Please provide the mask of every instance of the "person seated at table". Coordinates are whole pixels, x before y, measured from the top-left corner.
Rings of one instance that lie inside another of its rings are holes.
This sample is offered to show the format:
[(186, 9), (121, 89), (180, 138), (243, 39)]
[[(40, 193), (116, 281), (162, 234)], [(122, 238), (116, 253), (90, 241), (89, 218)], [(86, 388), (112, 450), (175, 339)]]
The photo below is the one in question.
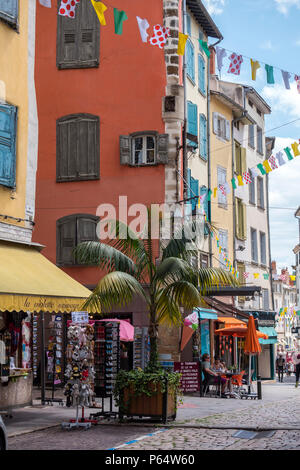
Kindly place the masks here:
[(220, 376), (222, 372), (221, 371), (217, 372), (214, 371), (211, 366), (210, 361), (210, 357), (207, 353), (202, 356), (202, 366), (204, 374), (206, 374), (212, 378), (212, 383), (215, 384), (221, 383), (221, 395), (224, 399), (226, 397), (225, 392), (225, 391), (227, 380), (221, 377)]
[[(221, 372), (219, 373), (224, 374), (228, 371), (224, 362), (221, 362), (219, 358), (215, 358), (215, 361), (212, 369), (216, 372)], [(225, 377), (223, 378), (226, 380), (226, 384), (229, 392), (232, 393), (232, 387), (231, 378)]]

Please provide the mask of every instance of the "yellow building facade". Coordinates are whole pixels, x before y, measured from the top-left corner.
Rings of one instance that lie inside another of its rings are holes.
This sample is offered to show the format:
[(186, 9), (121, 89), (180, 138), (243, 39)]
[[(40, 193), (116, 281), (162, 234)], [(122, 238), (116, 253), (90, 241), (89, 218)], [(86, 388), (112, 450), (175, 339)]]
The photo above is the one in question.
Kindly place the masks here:
[(0, 0), (0, 215), (0, 239), (25, 242), (30, 242), (33, 225), (35, 198), (35, 178), (37, 162), (37, 117), (34, 78), (35, 28), (35, 20), (36, 0)]

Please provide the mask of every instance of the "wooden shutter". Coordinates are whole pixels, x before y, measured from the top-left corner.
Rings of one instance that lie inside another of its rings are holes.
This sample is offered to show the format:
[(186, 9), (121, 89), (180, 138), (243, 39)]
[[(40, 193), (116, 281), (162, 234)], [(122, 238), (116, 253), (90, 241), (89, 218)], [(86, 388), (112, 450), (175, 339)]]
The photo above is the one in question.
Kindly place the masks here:
[(235, 142), (235, 168), (236, 172), (238, 175), (242, 174), (241, 156), (241, 147), (239, 143)]
[(16, 185), (16, 136), (17, 114), (17, 108), (10, 105), (0, 105), (0, 184), (9, 187), (14, 188)]
[(66, 116), (57, 121), (57, 181), (66, 181), (85, 180), (98, 179), (100, 163), (99, 155), (100, 151), (100, 121), (98, 116), (83, 114)]
[(229, 141), (230, 141), (231, 135), (231, 131), (230, 126), (231, 128), (230, 122), (229, 120), (225, 120), (225, 139)]
[(246, 204), (242, 203), (242, 217), (243, 217), (242, 221), (243, 225), (242, 230), (242, 236), (243, 240), (246, 240), (247, 238), (247, 208)]
[(168, 163), (168, 159), (169, 139), (169, 135), (167, 134), (159, 134), (156, 139), (157, 141), (157, 146), (156, 163), (161, 164), (166, 164)]
[(18, 25), (18, 13), (19, 9), (18, 0), (0, 0), (0, 17), (4, 20), (11, 26), (15, 29), (17, 29)]
[(218, 113), (214, 112), (212, 113), (213, 115), (213, 133), (217, 135), (218, 135)]
[[(84, 68), (95, 67), (99, 65), (99, 52), (100, 24), (98, 18), (90, 1), (81, 2), (76, 5), (76, 13), (75, 18), (70, 18), (57, 15), (57, 66), (62, 69), (69, 68)], [(60, 2), (57, 3), (59, 8)]]
[[(191, 179), (191, 190), (192, 192), (191, 197), (198, 196), (199, 196), (199, 180), (195, 179), (192, 176)], [(198, 199), (193, 199), (192, 202), (192, 210), (195, 210), (197, 206), (198, 202)]]
[(195, 81), (195, 64), (194, 51), (194, 47), (190, 40), (188, 38), (186, 45), (186, 59), (187, 71), (187, 75), (193, 80), (191, 81)]
[(247, 165), (246, 152), (246, 148), (242, 147), (241, 148), (241, 173), (239, 174), (242, 174), (247, 171)]
[(206, 93), (205, 86), (205, 61), (201, 54), (198, 54), (198, 86), (200, 91), (204, 94)]
[(75, 260), (74, 259), (73, 251), (76, 245), (76, 215), (68, 216), (58, 220), (57, 223), (57, 265), (73, 265)]
[(97, 240), (96, 229), (99, 218), (95, 216), (89, 215), (79, 215), (81, 216), (77, 216), (77, 245), (83, 242), (90, 241), (95, 241)]
[[(188, 122), (187, 129), (188, 133), (198, 137), (198, 116), (197, 105), (191, 102), (188, 102), (187, 111), (187, 116)], [(197, 147), (197, 143), (194, 142), (190, 140), (187, 140), (188, 144), (192, 147)]]
[(123, 165), (133, 165), (133, 158), (132, 154), (131, 143), (132, 141), (130, 136), (122, 135), (119, 137), (120, 151), (120, 164)]
[[(206, 196), (203, 201), (203, 209), (207, 219), (210, 223), (209, 205), (208, 196), (208, 190), (206, 186), (201, 186), (200, 191), (200, 196), (206, 195)], [(209, 234), (209, 230), (207, 225), (205, 222), (204, 229), (204, 235), (208, 235)]]
[(236, 198), (235, 201), (236, 202), (235, 207), (235, 224), (236, 236), (239, 240), (240, 238), (240, 233), (239, 216), (239, 199)]
[(200, 156), (206, 160), (207, 160), (207, 121), (205, 115), (201, 114), (199, 118), (200, 122), (200, 130), (199, 134), (200, 144)]

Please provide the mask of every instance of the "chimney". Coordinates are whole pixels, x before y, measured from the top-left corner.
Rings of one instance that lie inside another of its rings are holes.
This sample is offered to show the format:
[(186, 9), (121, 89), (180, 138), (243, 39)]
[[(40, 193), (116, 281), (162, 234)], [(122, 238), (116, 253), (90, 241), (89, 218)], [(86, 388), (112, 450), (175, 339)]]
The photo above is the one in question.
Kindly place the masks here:
[(277, 270), (276, 261), (272, 261), (271, 265), (272, 267), (272, 272), (273, 274), (277, 274)]
[(211, 54), (210, 55), (210, 75), (215, 75), (216, 73), (215, 60), (216, 62), (216, 55), (215, 48), (211, 46), (209, 48)]

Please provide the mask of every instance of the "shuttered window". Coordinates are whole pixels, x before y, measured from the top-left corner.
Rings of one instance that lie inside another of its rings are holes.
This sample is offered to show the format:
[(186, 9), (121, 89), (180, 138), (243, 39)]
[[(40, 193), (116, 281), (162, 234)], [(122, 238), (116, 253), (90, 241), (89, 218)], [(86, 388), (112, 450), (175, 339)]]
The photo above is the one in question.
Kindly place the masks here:
[(230, 141), (231, 136), (230, 121), (225, 119), (225, 117), (220, 114), (216, 112), (212, 112), (213, 122), (213, 132), (222, 139)]
[[(219, 244), (222, 249), (223, 249), (223, 254), (225, 251), (226, 256), (228, 256), (228, 231), (226, 230), (219, 230)], [(224, 269), (226, 268), (226, 264), (224, 260), (224, 256), (221, 251), (221, 253), (219, 253), (219, 259), (220, 267)]]
[(254, 149), (255, 147), (255, 126), (253, 125), (249, 125), (248, 128), (248, 145)]
[[(199, 196), (199, 180), (195, 179), (196, 178), (191, 177), (190, 186), (191, 184), (191, 193), (192, 191), (191, 197)], [(192, 211), (195, 211), (198, 204), (198, 198), (196, 198), (192, 200)]]
[(246, 206), (242, 201), (241, 199), (237, 198), (236, 199), (236, 237), (241, 240), (246, 240), (247, 236), (246, 211)]
[(260, 232), (260, 248), (261, 264), (267, 265), (266, 264), (266, 235), (264, 232)]
[[(198, 138), (198, 110), (197, 105), (189, 101), (188, 100), (187, 107), (187, 132), (192, 135)], [(193, 147), (197, 147), (198, 145), (197, 143), (193, 141), (188, 139), (187, 142), (189, 146)]]
[(139, 166), (145, 166), (161, 164), (168, 164), (168, 158), (169, 138), (168, 134), (159, 134), (154, 131), (144, 131), (130, 134), (131, 135), (121, 135), (119, 139), (120, 151), (120, 165)]
[(195, 58), (194, 47), (191, 41), (188, 39), (186, 43), (186, 51), (185, 49), (186, 57), (186, 65), (187, 75), (194, 83), (195, 81)]
[(263, 178), (259, 177), (257, 177), (257, 204), (259, 208), (264, 209), (264, 182)]
[[(218, 189), (219, 187), (219, 185), (223, 185), (226, 183), (227, 175), (227, 170), (224, 168), (218, 166), (217, 171), (217, 179)], [(219, 190), (218, 191), (218, 204), (220, 204), (224, 206), (227, 206), (227, 195), (225, 195)]]
[(100, 120), (98, 116), (83, 114), (65, 116), (57, 121), (57, 182), (99, 179), (100, 155)]
[(79, 264), (73, 253), (74, 248), (81, 242), (90, 241), (97, 241), (96, 231), (97, 223), (99, 222), (99, 218), (95, 216), (87, 214), (74, 214), (62, 218), (57, 221), (57, 265), (65, 266), (70, 265), (77, 265)]
[(12, 188), (16, 188), (16, 141), (17, 119), (17, 108), (11, 105), (0, 105), (0, 185), (6, 186)]
[(0, 19), (4, 20), (4, 21), (14, 29), (18, 29), (18, 19), (19, 5), (19, 1), (17, 0), (0, 0)]
[(253, 262), (257, 263), (258, 261), (258, 256), (257, 237), (257, 230), (252, 228), (251, 229), (251, 257)]
[[(202, 207), (205, 214), (208, 222), (210, 222), (210, 213), (209, 206), (210, 202), (208, 200), (208, 189), (204, 184), (200, 189), (200, 196), (205, 196), (202, 201)], [(205, 223), (204, 228), (204, 235), (209, 235), (209, 228), (207, 223)]]
[(198, 54), (198, 86), (201, 93), (206, 94), (206, 85), (205, 72), (206, 68), (205, 65), (205, 61), (202, 55), (200, 54)]
[[(68, 18), (57, 14), (57, 67), (61, 69), (72, 68), (81, 68), (98, 67), (99, 61), (100, 24), (96, 13), (90, 1), (82, 1), (76, 5), (76, 13), (75, 18)], [(60, 2), (57, 2), (59, 7)]]
[(200, 114), (199, 119), (200, 124), (199, 133), (199, 137), (200, 141), (199, 150), (200, 155), (203, 159), (207, 160), (207, 122), (206, 118), (204, 114)]

